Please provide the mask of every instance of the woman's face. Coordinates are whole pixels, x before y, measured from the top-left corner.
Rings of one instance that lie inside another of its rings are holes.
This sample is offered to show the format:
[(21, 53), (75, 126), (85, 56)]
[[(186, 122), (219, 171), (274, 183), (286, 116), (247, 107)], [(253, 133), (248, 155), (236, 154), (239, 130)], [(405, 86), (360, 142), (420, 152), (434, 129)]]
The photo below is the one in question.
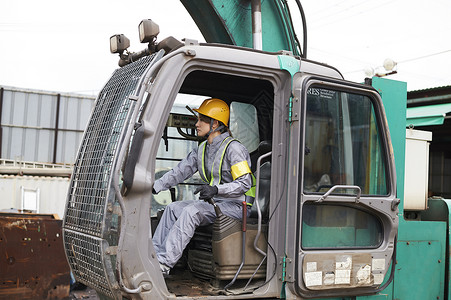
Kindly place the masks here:
[(199, 114), (197, 123), (196, 124), (196, 129), (198, 136), (203, 137), (210, 131), (210, 118), (207, 117), (203, 115)]

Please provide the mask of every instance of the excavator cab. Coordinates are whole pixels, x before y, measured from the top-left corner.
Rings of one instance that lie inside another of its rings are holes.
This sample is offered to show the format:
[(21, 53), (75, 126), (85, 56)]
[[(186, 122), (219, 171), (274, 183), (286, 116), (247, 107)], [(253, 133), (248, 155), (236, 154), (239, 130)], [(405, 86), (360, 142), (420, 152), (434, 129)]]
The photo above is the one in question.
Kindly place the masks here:
[[(156, 159), (157, 170), (160, 176), (173, 167), (203, 140), (194, 135), (197, 118), (191, 114), (191, 107), (196, 108), (207, 98), (220, 98), (227, 102), (230, 108), (230, 119), (229, 128), (233, 137), (241, 142), (250, 152), (252, 162), (251, 168), (261, 185), (255, 204), (251, 209), (250, 218), (245, 221), (246, 232), (243, 246), (243, 223), (238, 220), (227, 219), (221, 222), (199, 228), (185, 251), (185, 254), (166, 279), (167, 285), (192, 285), (192, 280), (185, 280), (193, 276), (209, 281), (215, 289), (220, 290), (233, 280), (258, 280), (266, 277), (266, 243), (271, 167), (271, 142), (272, 136), (268, 133), (272, 127), (272, 106), (273, 88), (269, 82), (237, 76), (222, 74), (210, 71), (197, 70), (189, 73), (182, 84), (173, 105), (161, 139)], [(165, 204), (152, 207), (152, 230), (155, 230), (165, 206), (171, 202), (198, 199), (194, 191), (199, 184), (204, 184), (197, 173), (192, 177), (172, 189), (174, 191), (164, 191), (152, 196), (152, 203)], [(246, 259), (241, 259), (244, 252)], [(239, 272), (236, 270), (243, 264)]]
[[(63, 227), (66, 255), (76, 279), (112, 299), (182, 299), (269, 298), (317, 298), (335, 296), (371, 295), (384, 288), (391, 280), (397, 224), (396, 185), (392, 150), (381, 99), (373, 88), (344, 81), (340, 73), (334, 68), (300, 58), (287, 51), (272, 53), (244, 48), (214, 44), (201, 44), (189, 40), (168, 52), (163, 49), (117, 69), (100, 92), (80, 146), (69, 190)], [(166, 279), (161, 273), (151, 238), (162, 210), (171, 202), (196, 199), (193, 191), (201, 180), (195, 176), (169, 191), (152, 196), (153, 182), (181, 160), (200, 142), (194, 131), (195, 118), (186, 107), (195, 108), (209, 96), (227, 101), (231, 110), (230, 128), (233, 135), (245, 145), (250, 153), (256, 182), (257, 199), (247, 220), (246, 237), (242, 239), (244, 230), (241, 226), (199, 228), (182, 258)]]

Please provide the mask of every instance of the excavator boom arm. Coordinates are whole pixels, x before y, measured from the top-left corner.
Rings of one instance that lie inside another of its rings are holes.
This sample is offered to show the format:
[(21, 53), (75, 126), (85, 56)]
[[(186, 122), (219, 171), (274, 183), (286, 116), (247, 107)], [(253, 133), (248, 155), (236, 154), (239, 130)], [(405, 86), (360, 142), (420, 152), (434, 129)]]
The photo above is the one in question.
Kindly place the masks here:
[[(199, 0), (195, 1), (185, 0), (180, 0), (195, 22), (208, 43), (218, 43), (253, 48), (252, 32), (252, 15), (251, 0)], [(272, 52), (283, 50), (291, 51), (295, 55), (300, 55), (300, 46), (295, 35), (288, 6), (285, 0), (261, 0), (262, 40), (262, 50)]]

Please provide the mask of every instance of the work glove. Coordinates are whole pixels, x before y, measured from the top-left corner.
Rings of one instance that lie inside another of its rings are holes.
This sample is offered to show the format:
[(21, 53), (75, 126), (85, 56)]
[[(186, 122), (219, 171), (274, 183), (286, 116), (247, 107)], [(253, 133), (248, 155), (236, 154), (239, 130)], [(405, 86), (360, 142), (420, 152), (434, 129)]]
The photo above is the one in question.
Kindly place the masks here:
[(206, 185), (202, 185), (198, 187), (197, 187), (194, 193), (195, 194), (196, 194), (200, 192), (200, 194), (199, 198), (204, 200), (213, 198), (218, 192), (218, 188), (215, 186)]
[(154, 188), (152, 188), (152, 194), (156, 195), (159, 193), (156, 192)]

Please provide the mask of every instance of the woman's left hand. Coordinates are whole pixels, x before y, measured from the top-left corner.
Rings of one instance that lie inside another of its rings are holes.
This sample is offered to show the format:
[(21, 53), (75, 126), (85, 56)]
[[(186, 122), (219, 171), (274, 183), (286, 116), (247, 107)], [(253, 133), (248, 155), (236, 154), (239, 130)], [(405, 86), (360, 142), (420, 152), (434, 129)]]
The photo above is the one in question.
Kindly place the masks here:
[(215, 186), (205, 185), (204, 185), (197, 187), (194, 193), (195, 194), (199, 193), (200, 191), (200, 199), (209, 199), (214, 197), (218, 192), (218, 188)]

